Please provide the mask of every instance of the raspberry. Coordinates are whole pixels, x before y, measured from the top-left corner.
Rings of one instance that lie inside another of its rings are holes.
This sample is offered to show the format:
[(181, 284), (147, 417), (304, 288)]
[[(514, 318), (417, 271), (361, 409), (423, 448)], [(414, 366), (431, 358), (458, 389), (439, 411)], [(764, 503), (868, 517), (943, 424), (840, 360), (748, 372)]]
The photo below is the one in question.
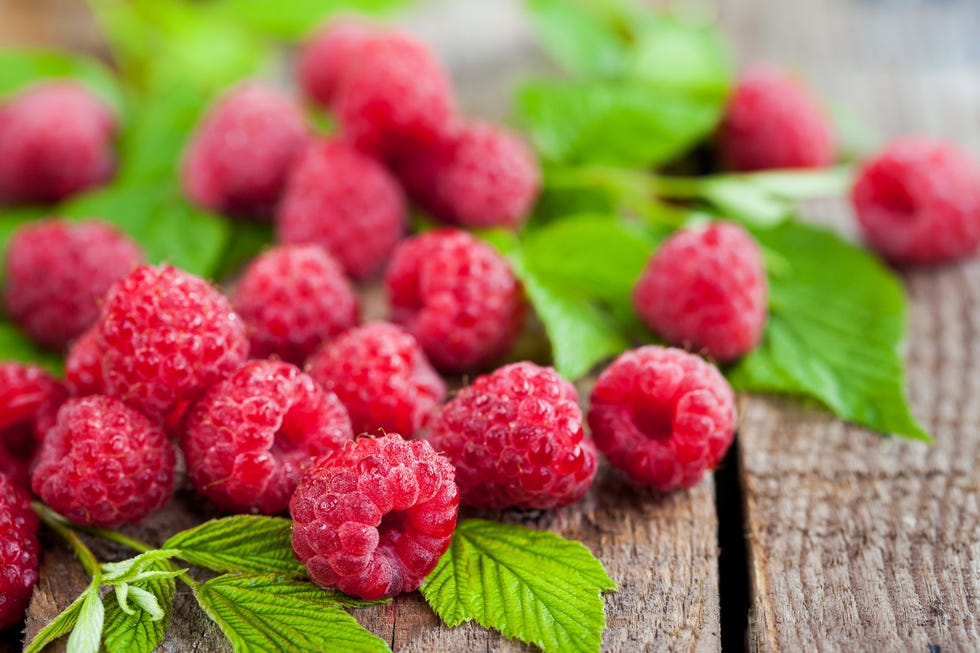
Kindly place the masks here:
[(725, 362), (737, 359), (755, 347), (761, 339), (767, 315), (767, 284), (760, 250), (752, 237), (741, 227), (733, 223), (716, 222), (703, 229), (682, 229), (667, 239), (654, 254), (633, 290), (633, 306), (646, 324), (670, 343), (703, 351), (716, 360)]
[(413, 199), (434, 217), (440, 220), (472, 228), (519, 228), (526, 220), (540, 190), (540, 171), (536, 156), (517, 136), (497, 126), (481, 123), (473, 123), (460, 129), (440, 146), (421, 150), (410, 156), (398, 167), (399, 175)]
[(866, 240), (873, 248), (892, 261), (898, 263), (936, 263), (971, 256), (980, 245), (980, 165), (967, 154), (951, 145), (920, 139), (906, 139), (895, 142), (862, 167), (852, 192), (852, 201)]
[(65, 363), (65, 383), (72, 396), (85, 396), (95, 394), (105, 394), (105, 386), (102, 373), (102, 360), (104, 353), (99, 341), (99, 325), (95, 324), (73, 343), (67, 355)]
[(198, 492), (212, 501), (221, 509), (233, 512), (259, 512), (272, 515), (285, 510), (300, 479), (315, 457), (332, 452), (354, 437), (347, 412), (336, 396), (325, 391), (297, 368), (282, 361), (260, 361), (246, 362), (230, 377), (212, 387), (204, 397), (190, 409), (181, 445), (192, 480)]
[(110, 397), (95, 395), (67, 401), (59, 412), (56, 424), (48, 433), (41, 447), (32, 478), (32, 490), (54, 509), (75, 523), (108, 527), (139, 521), (164, 505), (172, 491), (175, 461), (175, 453), (163, 430), (137, 411)]
[(38, 578), (40, 546), (38, 536), (39, 522), (30, 504), (29, 497), (25, 490), (0, 473), (0, 573), (0, 631), (16, 624), (23, 618)]
[(100, 330), (100, 341), (105, 353), (102, 366), (107, 393), (141, 410), (153, 419), (162, 420), (175, 410), (198, 398), (209, 387), (235, 370), (248, 355), (248, 343), (242, 321), (232, 310), (227, 300), (203, 279), (169, 266), (140, 266), (110, 289), (104, 304)]
[(0, 200), (21, 203), (54, 203), (71, 195), (106, 182), (114, 173), (114, 157), (112, 142), (116, 129), (116, 120), (112, 112), (102, 100), (84, 86), (70, 81), (53, 81), (34, 85), (16, 95), (0, 108)]
[(125, 235), (109, 225), (95, 220), (71, 223), (58, 219), (48, 219), (20, 228), (10, 240), (5, 267), (4, 302), (7, 313), (32, 339), (47, 347), (61, 349), (95, 323), (99, 313), (98, 303), (113, 282), (129, 273), (144, 258), (140, 247)]
[(326, 345), (308, 361), (308, 373), (327, 390), (336, 393), (349, 412), (355, 433), (397, 432), (411, 437), (427, 422), (432, 412), (445, 396), (445, 384), (429, 363), (415, 338), (398, 326), (383, 322), (373, 322), (351, 330)]
[(238, 216), (266, 218), (271, 216), (284, 188), (289, 170), (309, 140), (304, 117), (298, 106), (274, 88), (257, 82), (248, 82), (240, 85), (227, 92), (208, 112), (196, 130), (185, 153), (182, 170), (182, 184), (187, 197), (202, 207)]
[(453, 122), (454, 102), (449, 79), (437, 60), (425, 45), (404, 34), (393, 32), (380, 32), (364, 40), (357, 48), (356, 59), (341, 75), (334, 97), (334, 109), (341, 124), (344, 136), (361, 149), (387, 159), (396, 158), (415, 149), (431, 146), (440, 141)]
[(624, 471), (637, 484), (648, 485), (661, 492), (693, 486), (722, 459), (733, 439), (736, 422), (734, 395), (730, 385), (716, 368), (699, 357), (681, 350), (650, 345), (623, 353), (600, 375), (592, 392), (588, 422), (597, 446), (615, 467)]
[(551, 368), (543, 368), (528, 362), (509, 364), (477, 379), (448, 402), (433, 420), (427, 438), (436, 451), (444, 452), (455, 466), (462, 504), (480, 508), (550, 509), (574, 503), (584, 496), (596, 473), (598, 457), (594, 443), (584, 435), (577, 393), (574, 387)]
[(238, 285), (232, 298), (232, 306), (245, 323), (249, 338), (251, 355), (256, 358), (266, 358), (274, 355), (297, 365), (302, 365), (321, 343), (354, 326), (358, 318), (358, 302), (355, 292), (339, 264), (318, 246), (279, 246), (265, 253), (249, 266)]
[(359, 279), (371, 276), (388, 257), (405, 230), (406, 218), (405, 200), (396, 181), (382, 165), (341, 142), (328, 140), (311, 146), (297, 164), (291, 176), (281, 205), (277, 214), (277, 230), (280, 241), (289, 244), (317, 244), (339, 259), (348, 274)]
[(53, 377), (37, 366), (7, 361), (0, 363), (0, 474), (4, 474), (12, 481), (25, 487), (30, 487), (29, 469), (38, 445), (55, 422), (58, 410), (67, 397), (64, 387)]
[(411, 238), (398, 247), (385, 275), (385, 283), (393, 321), (406, 327), (417, 339), (430, 360), (441, 369), (455, 371), (474, 369), (491, 362), (507, 352), (523, 325), (525, 309), (521, 288), (505, 259), (489, 246), (465, 232), (453, 229), (442, 229)]
[(356, 60), (360, 47), (371, 35), (370, 27), (359, 21), (351, 19), (343, 19), (330, 22), (307, 40), (299, 54), (297, 76), (305, 95), (323, 107), (329, 107), (334, 98), (340, 80), (344, 72)]
[(805, 88), (783, 72), (766, 66), (756, 66), (745, 72), (740, 78), (730, 100), (719, 131), (719, 146), (722, 159), (732, 170), (747, 171), (782, 168), (811, 168), (827, 166), (833, 162), (836, 152), (835, 136), (827, 118)]
[(388, 597), (417, 589), (449, 546), (456, 523), (459, 499), (451, 465), (423, 440), (406, 442), (396, 433), (381, 438), (361, 437), (334, 453), (319, 459), (304, 477), (289, 504), (293, 520), (292, 545), (296, 558), (306, 565), (310, 578), (319, 585), (370, 600)]

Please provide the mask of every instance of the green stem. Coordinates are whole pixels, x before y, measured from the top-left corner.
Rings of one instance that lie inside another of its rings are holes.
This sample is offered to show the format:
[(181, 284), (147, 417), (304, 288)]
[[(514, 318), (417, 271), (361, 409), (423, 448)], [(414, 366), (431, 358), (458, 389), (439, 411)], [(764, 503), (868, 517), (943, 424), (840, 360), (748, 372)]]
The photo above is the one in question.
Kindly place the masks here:
[(69, 522), (63, 517), (53, 511), (42, 503), (36, 500), (31, 503), (32, 507), (42, 522), (56, 532), (69, 544), (87, 572), (95, 579), (101, 578), (101, 568), (93, 553), (72, 528)]
[(661, 198), (668, 199), (700, 199), (704, 191), (704, 178), (688, 177), (651, 176), (650, 181), (652, 193)]

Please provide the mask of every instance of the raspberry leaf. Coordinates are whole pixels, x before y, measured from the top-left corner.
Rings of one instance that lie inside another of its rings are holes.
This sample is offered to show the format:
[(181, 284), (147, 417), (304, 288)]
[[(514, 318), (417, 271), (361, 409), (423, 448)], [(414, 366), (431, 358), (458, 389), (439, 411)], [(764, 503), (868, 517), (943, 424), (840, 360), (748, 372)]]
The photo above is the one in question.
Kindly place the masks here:
[(449, 627), (471, 620), (498, 630), (507, 637), (533, 644), (550, 653), (577, 651), (584, 653), (599, 652), (605, 621), (602, 592), (616, 590), (616, 585), (608, 576), (601, 562), (581, 543), (570, 541), (550, 532), (533, 531), (524, 527), (477, 519), (469, 519), (459, 524), (449, 549), (422, 585), (421, 591), (432, 608)]
[(165, 262), (198, 275), (208, 277), (213, 273), (220, 260), (231, 229), (226, 221), (213, 214), (197, 209), (186, 202), (169, 183), (109, 186), (77, 197), (59, 207), (57, 214), (76, 219), (86, 219), (94, 215), (113, 224), (127, 233), (140, 245), (151, 263)]
[[(103, 598), (105, 609), (105, 623), (102, 635), (103, 645), (107, 653), (149, 653), (157, 648), (163, 640), (173, 609), (173, 604), (176, 591), (175, 582), (172, 577), (163, 576), (136, 581), (126, 586), (125, 596), (120, 601), (118, 585), (114, 588), (116, 592)], [(147, 572), (173, 573), (174, 565), (165, 559), (157, 559), (148, 561), (145, 567)], [(128, 606), (129, 611), (123, 608), (124, 604)]]
[(286, 519), (261, 516), (242, 515), (212, 520), (174, 535), (163, 545), (163, 549), (180, 549), (179, 558), (217, 572), (248, 573), (271, 573), (283, 576), (300, 577), (305, 575), (305, 567), (295, 559), (291, 545), (291, 522)]
[(587, 374), (596, 364), (629, 348), (633, 333), (643, 328), (632, 313), (630, 302), (631, 289), (655, 245), (656, 238), (638, 231), (610, 216), (583, 215), (564, 219), (529, 233), (521, 247), (504, 248), (544, 326), (551, 344), (555, 367), (565, 377), (575, 379)]
[(98, 653), (100, 646), (105, 613), (103, 603), (99, 595), (99, 583), (97, 577), (86, 591), (78, 615), (77, 622), (72, 630), (67, 643), (67, 653)]
[(844, 241), (832, 231), (793, 220), (771, 229), (755, 229), (754, 234), (777, 266), (769, 265), (770, 314), (762, 344), (730, 370), (729, 377), (736, 389), (808, 396), (817, 399), (841, 418), (877, 431), (927, 441), (932, 440), (914, 419), (904, 392), (905, 371), (900, 349), (905, 330), (906, 300), (900, 281), (871, 254)]
[(284, 3), (271, 3), (266, 0), (225, 0), (218, 4), (218, 10), (224, 15), (261, 34), (273, 37), (294, 40), (306, 36), (310, 29), (319, 24), (332, 13), (341, 10), (347, 12), (380, 12), (404, 5), (403, 0), (335, 0), (327, 2), (323, 0), (294, 0)]
[(195, 587), (194, 593), (202, 608), (227, 636), (236, 652), (270, 650), (301, 653), (306, 651), (333, 650), (355, 653), (391, 652), (386, 642), (366, 630), (337, 603), (333, 601), (335, 595), (305, 581), (285, 579), (274, 575), (236, 574), (219, 576)]
[(2, 320), (0, 315), (0, 360), (12, 360), (38, 364), (57, 376), (61, 375), (63, 371), (63, 360), (55, 353), (41, 349), (36, 345), (20, 330), (16, 326)]
[(559, 82), (538, 81), (527, 84), (518, 91), (517, 112), (542, 158), (551, 162), (575, 163), (584, 162), (646, 167), (664, 163), (687, 151), (711, 132), (721, 115), (722, 103), (720, 99), (699, 97), (672, 89), (656, 89), (646, 84), (635, 82), (616, 83), (603, 81)]
[(24, 653), (38, 653), (57, 640), (70, 633), (77, 623), (82, 606), (89, 593), (85, 592), (78, 597), (35, 636), (33, 640), (24, 648)]
[(626, 42), (610, 21), (590, 2), (570, 2), (566, 0), (530, 0), (528, 7), (540, 43), (556, 61), (571, 73), (585, 76), (614, 77), (622, 74), (626, 67), (628, 56)]

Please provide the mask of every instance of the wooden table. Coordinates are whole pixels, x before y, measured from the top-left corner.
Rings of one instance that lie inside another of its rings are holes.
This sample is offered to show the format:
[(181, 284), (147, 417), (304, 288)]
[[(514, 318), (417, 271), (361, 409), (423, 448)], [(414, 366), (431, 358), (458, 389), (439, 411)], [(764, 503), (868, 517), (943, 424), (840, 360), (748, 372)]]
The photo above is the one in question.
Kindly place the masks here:
[[(905, 274), (910, 295), (909, 386), (914, 412), (938, 441), (932, 446), (885, 439), (784, 400), (742, 396), (739, 438), (723, 469), (691, 491), (659, 496), (627, 487), (619, 475), (605, 470), (583, 503), (530, 522), (582, 541), (602, 559), (621, 589), (609, 598), (605, 651), (715, 650), (928, 651), (980, 651), (980, 260)], [(980, 4), (974, 0), (915, 1), (859, 0), (722, 0), (719, 14), (741, 61), (768, 60), (799, 69), (825, 95), (850, 108), (887, 137), (913, 132), (951, 139), (980, 157)], [(437, 44), (458, 82), (469, 112), (498, 117), (506, 111), (509, 86), (528, 71), (548, 68), (533, 45), (516, 0), (432, 1), (424, 2), (407, 21)], [(355, 614), (370, 630), (388, 639), (395, 651), (508, 651), (527, 650), (477, 627), (443, 628), (415, 594)], [(0, 0), (0, 43), (52, 40), (99, 48), (84, 20), (67, 31), (24, 11), (37, 5), (78, 6), (66, 0)], [(56, 542), (48, 541), (42, 581), (31, 609), (28, 630), (35, 633), (85, 582), (76, 562)], [(225, 650), (220, 637), (184, 593), (164, 650)], [(198, 517), (186, 492), (164, 514), (138, 532), (153, 543)], [(805, 215), (854, 235), (853, 220), (843, 201), (810, 206)]]

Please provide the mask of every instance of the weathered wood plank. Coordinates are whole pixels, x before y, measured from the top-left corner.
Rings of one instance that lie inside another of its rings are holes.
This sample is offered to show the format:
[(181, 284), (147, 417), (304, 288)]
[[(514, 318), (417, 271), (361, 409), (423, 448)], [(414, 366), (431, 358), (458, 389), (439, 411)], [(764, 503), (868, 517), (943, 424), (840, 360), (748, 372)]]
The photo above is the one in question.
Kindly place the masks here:
[[(912, 272), (904, 276), (911, 296), (908, 385), (915, 413), (938, 440), (934, 446), (887, 440), (786, 402), (757, 398), (743, 398), (740, 439), (753, 595), (748, 636), (752, 650), (926, 650), (931, 645), (957, 651), (980, 650), (980, 329), (980, 261)], [(975, 48), (980, 6), (972, 2), (900, 3), (811, 0), (768, 4), (764, 12), (754, 3), (734, 1), (724, 4), (723, 21), (733, 29), (741, 56), (795, 65), (834, 100), (853, 109), (887, 136), (917, 132), (952, 139), (980, 156), (980, 52)], [(854, 236), (853, 220), (844, 202), (817, 206), (809, 215)]]

